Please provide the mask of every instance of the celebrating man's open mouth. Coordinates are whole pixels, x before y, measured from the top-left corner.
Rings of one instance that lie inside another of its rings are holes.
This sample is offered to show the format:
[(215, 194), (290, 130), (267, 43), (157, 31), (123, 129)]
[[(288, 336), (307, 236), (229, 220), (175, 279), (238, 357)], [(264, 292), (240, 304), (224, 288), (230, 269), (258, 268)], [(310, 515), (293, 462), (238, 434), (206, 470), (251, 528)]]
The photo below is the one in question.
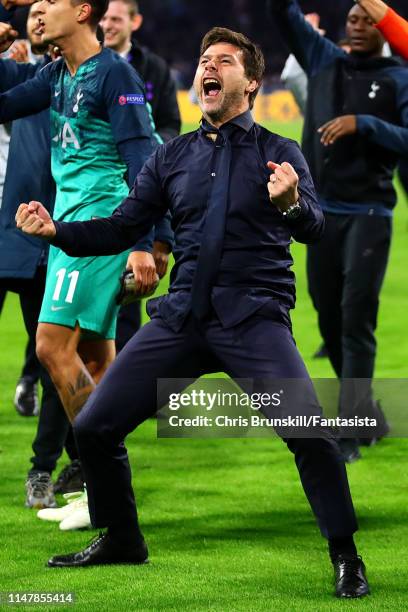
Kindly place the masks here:
[(221, 84), (217, 78), (213, 77), (207, 77), (203, 79), (203, 89), (204, 97), (208, 97), (215, 98), (218, 96), (222, 89)]

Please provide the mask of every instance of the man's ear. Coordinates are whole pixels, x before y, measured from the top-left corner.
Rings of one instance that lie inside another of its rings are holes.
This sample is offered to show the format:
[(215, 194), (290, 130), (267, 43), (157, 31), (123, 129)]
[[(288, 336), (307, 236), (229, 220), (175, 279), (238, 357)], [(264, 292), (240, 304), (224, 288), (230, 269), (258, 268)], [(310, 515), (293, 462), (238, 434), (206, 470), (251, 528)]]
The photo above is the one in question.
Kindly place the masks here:
[(252, 93), (257, 89), (259, 85), (257, 81), (255, 80), (251, 80), (253, 81), (250, 81), (246, 88), (246, 93)]
[(132, 32), (135, 32), (140, 29), (141, 26), (143, 22), (143, 15), (139, 14), (138, 14), (134, 16), (132, 22)]
[(78, 5), (78, 7), (77, 18), (78, 22), (82, 23), (90, 18), (92, 12), (92, 8), (90, 4), (86, 3)]

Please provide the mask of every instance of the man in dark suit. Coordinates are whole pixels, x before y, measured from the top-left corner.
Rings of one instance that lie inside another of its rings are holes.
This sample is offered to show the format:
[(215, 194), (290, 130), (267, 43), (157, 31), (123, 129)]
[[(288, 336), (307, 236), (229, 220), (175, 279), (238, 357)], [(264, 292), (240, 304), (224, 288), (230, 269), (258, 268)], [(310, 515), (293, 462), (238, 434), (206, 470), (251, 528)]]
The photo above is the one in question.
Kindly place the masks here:
[[(297, 397), (296, 409), (317, 417), (321, 414), (310, 380), (292, 336), (289, 312), (295, 302), (295, 284), (289, 247), (292, 237), (307, 244), (321, 238), (324, 223), (306, 163), (296, 143), (274, 134), (254, 123), (250, 111), (262, 80), (265, 65), (261, 50), (244, 36), (223, 28), (214, 28), (204, 38), (194, 86), (204, 116), (200, 129), (163, 145), (145, 164), (130, 195), (110, 218), (70, 223), (54, 222), (38, 201), (20, 205), (16, 218), (18, 227), (30, 234), (40, 235), (74, 256), (119, 252), (148, 230), (170, 208), (175, 236), (174, 263), (169, 294), (151, 301), (148, 308), (152, 321), (139, 331), (122, 351), (73, 424), (87, 484), (92, 525), (109, 529), (82, 552), (50, 558), (50, 567), (84, 566), (105, 563), (144, 563), (148, 558), (147, 548), (138, 523), (129, 462), (123, 442), (125, 436), (157, 410), (156, 387), (159, 378), (196, 378), (208, 371), (224, 371), (233, 378), (249, 378), (255, 380), (297, 379), (291, 389), (304, 388), (304, 398)], [(294, 453), (302, 484), (324, 537), (328, 538), (330, 554), (336, 573), (336, 596), (357, 598), (369, 592), (363, 562), (357, 554), (353, 538), (357, 525), (344, 466), (336, 441), (320, 430), (318, 436), (284, 436), (289, 449)]]

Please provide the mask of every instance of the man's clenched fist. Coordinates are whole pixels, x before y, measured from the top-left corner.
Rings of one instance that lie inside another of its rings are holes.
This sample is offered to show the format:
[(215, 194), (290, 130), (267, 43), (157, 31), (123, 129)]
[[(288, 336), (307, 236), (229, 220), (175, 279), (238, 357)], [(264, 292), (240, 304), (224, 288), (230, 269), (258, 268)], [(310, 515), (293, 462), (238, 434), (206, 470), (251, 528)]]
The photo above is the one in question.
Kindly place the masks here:
[(11, 25), (6, 23), (0, 22), (0, 53), (7, 51), (13, 42), (18, 36), (18, 32), (14, 29), (13, 29)]
[(20, 204), (15, 217), (17, 227), (27, 234), (50, 240), (56, 235), (55, 227), (50, 215), (44, 206), (40, 202), (32, 201), (28, 204), (24, 203)]
[(290, 207), (297, 203), (299, 199), (298, 186), (299, 178), (293, 167), (289, 163), (285, 162), (279, 165), (271, 161), (267, 163), (268, 168), (273, 171), (268, 182), (268, 189), (271, 202), (278, 207), (281, 212), (285, 212)]

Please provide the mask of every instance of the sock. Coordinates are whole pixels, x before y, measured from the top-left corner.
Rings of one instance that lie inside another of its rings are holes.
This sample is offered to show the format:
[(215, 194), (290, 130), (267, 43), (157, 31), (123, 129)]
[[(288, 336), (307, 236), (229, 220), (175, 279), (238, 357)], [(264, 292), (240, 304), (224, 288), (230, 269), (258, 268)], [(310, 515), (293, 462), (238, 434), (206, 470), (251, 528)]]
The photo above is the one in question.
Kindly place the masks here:
[(353, 535), (348, 537), (338, 538), (330, 538), (328, 542), (330, 558), (333, 563), (339, 555), (357, 556), (357, 550), (354, 542)]
[(122, 546), (127, 548), (131, 548), (135, 546), (139, 546), (144, 540), (143, 536), (137, 523), (132, 523), (128, 524), (118, 524), (112, 525), (108, 527), (108, 535), (118, 544)]

